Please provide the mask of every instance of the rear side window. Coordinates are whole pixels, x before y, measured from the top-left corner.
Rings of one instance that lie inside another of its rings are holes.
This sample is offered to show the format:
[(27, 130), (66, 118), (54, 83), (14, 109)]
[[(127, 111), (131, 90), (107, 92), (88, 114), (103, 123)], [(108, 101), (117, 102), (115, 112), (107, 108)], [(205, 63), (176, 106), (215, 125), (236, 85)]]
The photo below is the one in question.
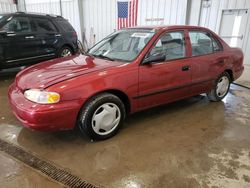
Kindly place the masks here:
[(4, 25), (3, 26), (0, 30), (3, 30), (8, 32), (23, 33), (31, 32), (31, 28), (30, 23), (28, 18), (24, 17), (9, 17), (11, 18), (7, 19), (7, 23)]
[(40, 32), (45, 33), (57, 32), (57, 30), (53, 23), (49, 20), (48, 19), (36, 18), (32, 18), (31, 24), (32, 22), (32, 28), (36, 31)]
[(58, 25), (60, 25), (61, 28), (66, 32), (75, 32), (74, 28), (72, 27), (68, 21), (64, 20), (57, 20), (56, 23), (57, 21)]
[(213, 53), (217, 51), (221, 51), (222, 50), (221, 46), (209, 33), (196, 31), (190, 31), (189, 34), (192, 47), (192, 56), (197, 56), (209, 54)]

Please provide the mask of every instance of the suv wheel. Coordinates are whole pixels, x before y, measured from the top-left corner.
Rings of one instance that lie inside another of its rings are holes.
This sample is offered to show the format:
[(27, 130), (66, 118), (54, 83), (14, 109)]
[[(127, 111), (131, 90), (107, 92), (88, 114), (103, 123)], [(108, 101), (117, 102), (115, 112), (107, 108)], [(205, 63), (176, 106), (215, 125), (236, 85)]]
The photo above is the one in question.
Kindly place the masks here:
[(69, 47), (65, 46), (61, 48), (59, 52), (59, 56), (58, 54), (59, 57), (64, 57), (71, 56), (73, 54), (71, 49)]
[(125, 111), (125, 107), (122, 101), (116, 96), (112, 94), (107, 93), (103, 93), (96, 96), (91, 99), (85, 104), (80, 113), (78, 120), (78, 124), (80, 129), (83, 133), (87, 133), (88, 136), (93, 139), (97, 140), (101, 140), (109, 138), (115, 135), (118, 131), (122, 125), (126, 113)]
[(215, 86), (211, 91), (207, 93), (208, 99), (211, 101), (221, 101), (227, 94), (229, 90), (230, 86), (231, 79), (229, 74), (226, 72), (225, 72), (221, 74), (217, 80)]

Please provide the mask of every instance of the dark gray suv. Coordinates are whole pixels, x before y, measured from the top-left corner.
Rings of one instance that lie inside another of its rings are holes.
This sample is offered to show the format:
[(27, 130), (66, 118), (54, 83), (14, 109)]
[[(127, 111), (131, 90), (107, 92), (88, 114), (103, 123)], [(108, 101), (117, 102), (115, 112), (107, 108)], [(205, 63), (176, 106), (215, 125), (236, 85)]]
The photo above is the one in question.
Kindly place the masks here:
[(18, 12), (16, 13), (8, 14), (4, 14), (0, 15), (0, 69), (4, 69), (9, 68), (23, 66), (29, 64), (37, 63), (42, 61), (52, 59), (58, 57), (63, 57), (71, 55), (77, 53), (77, 35), (74, 29), (67, 20), (60, 16), (44, 15), (31, 14), (27, 13)]

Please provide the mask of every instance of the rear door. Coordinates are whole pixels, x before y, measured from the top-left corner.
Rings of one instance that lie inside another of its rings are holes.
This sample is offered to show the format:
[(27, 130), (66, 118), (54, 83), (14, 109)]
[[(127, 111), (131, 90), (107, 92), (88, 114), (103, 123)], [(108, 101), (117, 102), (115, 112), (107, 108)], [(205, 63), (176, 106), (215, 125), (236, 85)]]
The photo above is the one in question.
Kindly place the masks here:
[(33, 22), (36, 26), (36, 33), (38, 37), (41, 41), (41, 44), (38, 49), (40, 55), (45, 58), (49, 58), (53, 56), (56, 56), (57, 49), (59, 44), (59, 40), (61, 37), (61, 35), (56, 27), (52, 22), (51, 20), (45, 17), (36, 17), (32, 18), (32, 24)]
[(7, 32), (5, 35), (1, 35), (1, 37), (4, 42), (3, 54), (5, 58), (5, 63), (4, 61), (5, 66), (23, 65), (23, 64), (29, 60), (33, 59), (37, 54), (37, 47), (39, 43), (39, 41), (36, 37), (29, 20), (28, 17), (22, 16), (18, 16), (14, 17), (10, 17), (7, 22), (1, 29)]
[(185, 41), (185, 33), (183, 29), (179, 31), (173, 31), (164, 33), (159, 39), (154, 46), (150, 51), (146, 57), (152, 56), (156, 54), (164, 54), (165, 60), (158, 62), (153, 62), (149, 64), (139, 66), (139, 96), (137, 97), (140, 110), (141, 109), (146, 108), (154, 106), (183, 98), (189, 95), (189, 85), (191, 82), (190, 59), (186, 59), (188, 50), (187, 49)]
[(190, 58), (191, 60), (192, 84), (190, 90), (194, 95), (197, 94), (209, 91), (212, 87), (221, 70), (224, 66), (224, 64), (227, 58), (227, 55), (223, 53), (222, 46), (211, 33), (205, 31), (191, 30), (189, 32), (190, 43), (192, 51), (192, 55)]

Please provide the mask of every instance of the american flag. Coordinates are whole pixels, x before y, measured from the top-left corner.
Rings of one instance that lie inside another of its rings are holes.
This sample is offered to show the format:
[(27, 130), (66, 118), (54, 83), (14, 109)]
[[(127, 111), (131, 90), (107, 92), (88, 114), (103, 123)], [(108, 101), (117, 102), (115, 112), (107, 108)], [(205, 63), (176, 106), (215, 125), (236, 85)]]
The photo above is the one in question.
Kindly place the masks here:
[(136, 26), (137, 24), (137, 18), (138, 4), (138, 0), (131, 0), (127, 1), (119, 1), (117, 2), (118, 12), (118, 29), (120, 29), (126, 27)]

